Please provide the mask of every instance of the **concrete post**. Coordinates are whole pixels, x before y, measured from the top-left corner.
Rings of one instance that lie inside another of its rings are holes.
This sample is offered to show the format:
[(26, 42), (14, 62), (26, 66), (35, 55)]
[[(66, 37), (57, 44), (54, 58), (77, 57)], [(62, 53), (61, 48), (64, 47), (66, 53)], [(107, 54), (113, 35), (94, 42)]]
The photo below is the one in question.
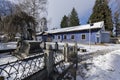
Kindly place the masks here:
[(58, 44), (59, 43), (55, 42), (55, 50), (58, 50)]
[(74, 52), (76, 55), (76, 70), (78, 66), (78, 54), (77, 47), (78, 49), (77, 44), (78, 43), (75, 43), (74, 48)]
[(68, 47), (68, 43), (66, 43), (65, 46), (65, 53), (64, 58), (65, 56), (65, 61), (68, 62), (69, 51)]
[(48, 77), (50, 77), (50, 76), (53, 71), (54, 60), (53, 57), (52, 46), (50, 45), (46, 45), (46, 51), (45, 49), (46, 57), (46, 66), (48, 73)]
[(74, 48), (74, 52), (77, 53), (79, 52), (77, 50), (78, 46), (77, 48), (77, 43), (75, 43)]
[(65, 46), (63, 46), (63, 50), (64, 60), (64, 62), (66, 58), (65, 57)]
[(42, 49), (46, 49), (46, 42), (44, 42), (44, 48)]

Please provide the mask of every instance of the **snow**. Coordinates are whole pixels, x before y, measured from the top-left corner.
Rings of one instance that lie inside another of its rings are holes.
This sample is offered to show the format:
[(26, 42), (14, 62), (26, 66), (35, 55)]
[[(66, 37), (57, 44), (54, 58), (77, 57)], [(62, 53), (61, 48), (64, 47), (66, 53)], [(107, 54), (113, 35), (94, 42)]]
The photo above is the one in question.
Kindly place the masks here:
[[(78, 55), (92, 54), (93, 53), (100, 54), (97, 56), (93, 56), (93, 57), (88, 59), (82, 63), (79, 63), (78, 69), (77, 72), (77, 77), (76, 75), (77, 80), (120, 80), (120, 66), (119, 68), (120, 64), (120, 44), (107, 44), (93, 45), (81, 44), (77, 44), (79, 48), (82, 48), (87, 50), (87, 52), (80, 52), (79, 50)], [(18, 59), (12, 56), (7, 53), (5, 54), (0, 54), (0, 65), (10, 62), (15, 61)], [(7, 42), (7, 46), (10, 48), (12, 48), (12, 45), (14, 45), (14, 49), (16, 44), (17, 43), (10, 43), (8, 44)], [(106, 53), (104, 54), (98, 53), (96, 52), (101, 52), (99, 51), (103, 51), (103, 53)], [(87, 67), (83, 66), (83, 63), (86, 63), (87, 65)], [(63, 43), (57, 43), (62, 46), (63, 45), (65, 44)], [(68, 45), (74, 45), (73, 43), (69, 43)], [(52, 44), (54, 45), (55, 44), (51, 43)], [(60, 68), (59, 71), (61, 71)], [(50, 44), (50, 43), (46, 43), (49, 44)], [(58, 56), (61, 57), (63, 56)]]
[(0, 54), (0, 65), (8, 63), (8, 62), (12, 62), (18, 60), (17, 58), (7, 53), (3, 53), (5, 54)]
[[(32, 75), (29, 73), (34, 73), (42, 69), (43, 69), (45, 64), (44, 63), (44, 57), (40, 57), (38, 58), (37, 58), (30, 60), (26, 58), (26, 60), (20, 60), (16, 62), (10, 63), (8, 64), (10, 65), (0, 65), (1, 70), (1, 74), (0, 75), (4, 75), (5, 79), (6, 80), (12, 80), (17, 78), (20, 79), (24, 76), (22, 75), (27, 76)], [(10, 57), (4, 55), (4, 56), (1, 57), (8, 57), (3, 60), (8, 60), (6, 61), (11, 60), (13, 60), (8, 58)], [(12, 57), (13, 59), (14, 60), (15, 60), (14, 57)], [(4, 68), (4, 70), (1, 69)], [(10, 76), (8, 74), (9, 72)], [(40, 53), (39, 55), (41, 55)]]
[(77, 53), (80, 54), (88, 54), (98, 51), (107, 49), (112, 50), (116, 49), (120, 49), (119, 46), (120, 48), (120, 44), (105, 44), (101, 45), (103, 44), (97, 45), (89, 45), (85, 44), (87, 45), (83, 44), (78, 44), (78, 48), (82, 48), (87, 50), (88, 51), (83, 53), (79, 52)]
[(7, 49), (15, 49), (17, 45), (17, 42), (10, 42), (8, 43), (0, 43), (0, 50)]
[[(9, 62), (12, 62), (18, 60), (17, 58), (13, 56), (8, 53), (1, 53), (0, 56), (0, 65), (5, 64)], [(8, 43), (0, 43), (0, 50), (11, 49), (15, 49), (16, 47), (17, 42), (10, 42)]]
[(93, 63), (92, 67), (89, 72), (85, 75), (88, 77), (86, 80), (119, 80), (120, 78), (120, 66), (119, 68), (120, 64), (120, 50), (115, 50), (117, 51), (114, 51), (110, 53), (103, 56), (99, 56), (95, 58), (93, 58), (93, 62), (91, 63)]
[[(111, 51), (103, 55), (96, 56), (85, 61), (84, 63), (89, 64), (90, 64), (89, 66), (88, 64), (86, 68), (82, 66), (83, 68), (82, 67), (81, 69), (79, 65), (78, 73), (80, 72), (82, 73), (77, 75), (77, 80), (84, 80), (82, 79), (86, 80), (120, 80), (120, 66), (119, 68), (120, 64), (120, 44), (109, 44), (105, 45), (91, 45), (91, 49), (90, 46), (84, 45), (84, 48), (88, 49), (88, 50), (90, 53), (98, 51), (107, 49), (110, 50), (111, 50)], [(81, 54), (83, 53), (79, 53), (79, 55)], [(82, 75), (82, 78), (81, 77)]]
[(76, 78), (76, 80), (83, 80), (83, 78), (81, 76), (77, 75)]
[(75, 31), (86, 30), (91, 29), (104, 28), (104, 22), (102, 20), (101, 22), (93, 23), (93, 26), (90, 26), (90, 24), (77, 26), (66, 28), (58, 29), (46, 31), (48, 33), (55, 33), (66, 32)]

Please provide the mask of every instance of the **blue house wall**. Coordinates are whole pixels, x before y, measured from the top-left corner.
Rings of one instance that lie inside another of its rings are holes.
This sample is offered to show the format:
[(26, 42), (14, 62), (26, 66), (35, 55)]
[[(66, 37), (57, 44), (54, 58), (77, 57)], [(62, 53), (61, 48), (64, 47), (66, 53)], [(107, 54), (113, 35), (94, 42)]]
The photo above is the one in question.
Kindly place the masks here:
[[(100, 36), (98, 42), (97, 39), (96, 35), (99, 31), (100, 33), (100, 29), (95, 29), (91, 30), (91, 33), (89, 34), (89, 30), (78, 31), (70, 32), (56, 33), (51, 35), (54, 36), (52, 40), (55, 42), (72, 42), (85, 43), (89, 43), (89, 36), (90, 34), (90, 42), (93, 43), (100, 43), (101, 41), (101, 40)], [(82, 39), (82, 35), (85, 34), (85, 39)], [(71, 39), (71, 36), (74, 35), (74, 39)], [(64, 35), (66, 35), (66, 39), (64, 39)], [(61, 39), (58, 39), (58, 35), (59, 37)]]
[[(67, 28), (63, 28), (59, 29), (51, 30), (37, 34), (38, 40), (41, 40), (42, 37), (43, 42), (44, 41), (45, 41), (52, 42), (50, 41), (57, 42), (76, 42), (86, 44), (84, 43), (89, 43), (89, 42), (94, 44), (95, 43), (100, 43), (109, 42), (110, 40), (110, 33), (106, 31), (105, 30), (104, 25), (104, 21), (100, 21), (102, 22), (98, 22), (91, 24), (93, 25), (89, 24), (80, 26), (71, 27)], [(89, 34), (89, 29), (91, 30)], [(66, 39), (63, 37), (66, 36)], [(41, 37), (39, 36), (43, 36)]]
[(102, 43), (106, 42), (106, 43), (110, 42), (110, 37), (109, 33), (101, 33), (101, 41)]

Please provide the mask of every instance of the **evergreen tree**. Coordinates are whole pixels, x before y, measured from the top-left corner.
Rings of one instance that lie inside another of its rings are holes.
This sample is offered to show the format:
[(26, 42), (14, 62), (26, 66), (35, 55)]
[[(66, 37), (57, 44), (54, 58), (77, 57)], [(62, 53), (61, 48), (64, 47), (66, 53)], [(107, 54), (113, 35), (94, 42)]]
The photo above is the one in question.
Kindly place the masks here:
[(70, 26), (76, 26), (80, 25), (79, 22), (78, 14), (77, 13), (75, 9), (76, 8), (73, 8), (71, 13), (70, 16)]
[(89, 22), (90, 20), (93, 24), (93, 22), (104, 21), (105, 27), (106, 30), (111, 31), (112, 31), (113, 25), (112, 18), (111, 11), (108, 5), (108, 1), (106, 0), (96, 0), (93, 10), (93, 12), (89, 19)]
[[(115, 12), (114, 13), (114, 22), (115, 32), (116, 34), (115, 35), (116, 37), (120, 36), (120, 8), (119, 4), (120, 6), (120, 1), (118, 0), (116, 0), (117, 7)], [(114, 2), (113, 4), (115, 4)]]
[(60, 25), (62, 29), (63, 28), (68, 27), (68, 18), (65, 14), (62, 20)]
[(115, 35), (117, 38), (120, 33), (119, 30), (120, 32), (120, 19), (119, 21), (120, 14), (117, 12), (115, 12), (114, 15), (114, 25), (116, 30), (115, 31), (116, 33)]

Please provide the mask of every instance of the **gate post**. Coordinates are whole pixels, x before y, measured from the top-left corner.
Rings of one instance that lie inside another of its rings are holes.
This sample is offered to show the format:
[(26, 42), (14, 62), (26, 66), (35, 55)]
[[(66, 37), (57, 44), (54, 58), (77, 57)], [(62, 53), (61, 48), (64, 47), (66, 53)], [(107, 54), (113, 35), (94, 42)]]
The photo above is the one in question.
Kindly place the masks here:
[(73, 66), (73, 74), (74, 80), (76, 80), (77, 71), (78, 63), (78, 57), (77, 53), (78, 55), (77, 47), (78, 49), (77, 44), (76, 42), (73, 47), (73, 56), (74, 54), (73, 60), (73, 64), (76, 66)]
[(74, 48), (74, 52), (76, 55), (76, 69), (78, 66), (78, 53), (77, 48), (78, 50), (77, 43), (75, 43)]
[(52, 46), (50, 45), (46, 45), (46, 51), (45, 49), (46, 57), (46, 64), (45, 62), (48, 74), (48, 79), (53, 71), (54, 63), (53, 55), (52, 48)]
[(64, 48), (65, 52), (64, 55), (65, 61), (66, 62), (68, 62), (69, 51), (68, 47), (68, 43), (65, 43), (65, 47), (64, 45), (65, 49)]

